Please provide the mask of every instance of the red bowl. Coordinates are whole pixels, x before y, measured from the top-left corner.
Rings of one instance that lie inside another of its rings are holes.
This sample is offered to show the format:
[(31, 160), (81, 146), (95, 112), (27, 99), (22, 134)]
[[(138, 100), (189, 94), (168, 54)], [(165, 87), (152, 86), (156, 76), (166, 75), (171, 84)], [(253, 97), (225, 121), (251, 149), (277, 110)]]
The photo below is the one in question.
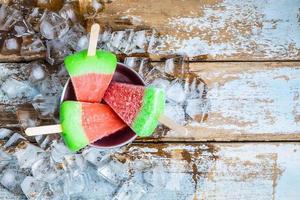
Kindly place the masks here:
[[(113, 148), (122, 146), (127, 144), (133, 141), (137, 136), (129, 127), (127, 127), (113, 134), (103, 138), (89, 145), (91, 146), (99, 148)], [(142, 78), (136, 72), (126, 65), (122, 63), (118, 63), (117, 66), (116, 70), (113, 77), (113, 81), (132, 84), (137, 85), (142, 85), (144, 86), (145, 84)], [(68, 100), (77, 100), (74, 91), (72, 83), (70, 79), (66, 82), (66, 83), (63, 90), (61, 98), (61, 102)]]

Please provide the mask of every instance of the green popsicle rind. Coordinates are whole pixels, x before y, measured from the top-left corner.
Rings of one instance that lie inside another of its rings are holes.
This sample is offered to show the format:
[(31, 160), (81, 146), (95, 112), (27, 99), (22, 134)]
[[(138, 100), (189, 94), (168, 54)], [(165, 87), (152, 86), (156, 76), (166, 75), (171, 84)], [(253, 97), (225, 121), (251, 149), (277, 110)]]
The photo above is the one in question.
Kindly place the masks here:
[(164, 112), (165, 102), (165, 95), (163, 91), (163, 90), (151, 87), (149, 87), (145, 89), (144, 94), (143, 103), (139, 113), (135, 119), (132, 124), (132, 128), (138, 136), (142, 137), (146, 137), (151, 135), (154, 131), (158, 124), (158, 119), (160, 115)]
[(65, 101), (61, 104), (60, 111), (60, 118), (62, 129), (63, 131), (62, 136), (65, 142), (69, 149), (73, 151), (77, 151), (89, 144), (88, 138), (86, 136), (84, 132), (84, 130), (81, 124), (82, 124), (81, 118), (82, 116), (82, 111), (81, 104), (77, 102), (71, 101)]
[(95, 73), (110, 74), (114, 73), (115, 70), (117, 65), (117, 59), (115, 55), (111, 53), (110, 52), (97, 50), (95, 56), (87, 56), (87, 50), (84, 50), (68, 56), (67, 56), (64, 61), (67, 70), (71, 77), (72, 76), (78, 76), (91, 73)]

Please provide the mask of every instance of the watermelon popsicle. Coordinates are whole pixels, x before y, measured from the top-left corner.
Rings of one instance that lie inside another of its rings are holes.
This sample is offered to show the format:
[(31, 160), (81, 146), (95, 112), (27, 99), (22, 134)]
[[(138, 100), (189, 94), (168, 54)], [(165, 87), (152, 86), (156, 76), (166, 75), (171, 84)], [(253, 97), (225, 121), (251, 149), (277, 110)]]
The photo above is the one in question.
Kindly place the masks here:
[(112, 82), (108, 88), (103, 98), (104, 100), (119, 116), (138, 136), (145, 137), (150, 136), (154, 131), (157, 126), (159, 121), (161, 122), (170, 128), (178, 132), (188, 132), (185, 128), (177, 124), (163, 115), (165, 103), (165, 96), (163, 90), (152, 87), (148, 87), (133, 85), (122, 83)]
[(110, 82), (111, 81), (117, 65), (117, 60), (115, 55), (109, 52), (97, 50), (95, 56), (88, 56), (88, 50), (84, 50), (71, 55), (67, 56), (64, 61), (67, 70), (71, 78), (77, 100), (85, 102), (100, 102)]
[(62, 132), (62, 136), (68, 148), (73, 151), (77, 151), (91, 143), (92, 143), (102, 138), (112, 134), (126, 127), (126, 125), (114, 112), (108, 105), (97, 103), (88, 103), (72, 101), (66, 101), (61, 104), (60, 111), (60, 117), (61, 125), (40, 126), (42, 127), (27, 128), (25, 132), (28, 135), (39, 135), (41, 132), (54, 133)]
[(100, 25), (96, 23), (92, 25), (91, 30), (88, 50), (84, 50), (76, 53), (72, 55), (67, 56), (64, 61), (67, 70), (71, 78), (77, 100), (87, 102), (100, 102), (110, 82), (111, 81), (117, 65), (117, 60), (115, 55), (109, 52), (105, 51), (101, 51), (96, 49), (97, 45), (98, 37), (100, 30)]

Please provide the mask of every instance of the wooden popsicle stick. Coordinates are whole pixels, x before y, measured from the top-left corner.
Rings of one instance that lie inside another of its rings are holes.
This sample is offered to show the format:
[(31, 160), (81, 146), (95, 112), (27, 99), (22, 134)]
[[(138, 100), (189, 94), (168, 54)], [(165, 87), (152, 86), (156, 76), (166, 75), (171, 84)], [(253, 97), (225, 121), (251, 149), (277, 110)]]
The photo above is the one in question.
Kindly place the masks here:
[(89, 41), (88, 53), (86, 54), (89, 56), (95, 56), (96, 52), (98, 38), (100, 30), (100, 25), (96, 23), (94, 23), (91, 28), (90, 36)]
[(175, 121), (164, 115), (161, 115), (158, 120), (161, 123), (171, 129), (178, 133), (183, 134), (187, 134), (188, 132), (187, 128), (176, 123)]
[(62, 128), (60, 124), (56, 124), (58, 125), (50, 125), (35, 127), (30, 127), (25, 130), (26, 135), (31, 136), (43, 135), (48, 134), (60, 133), (62, 132)]
[[(43, 135), (48, 134), (62, 133), (62, 128), (60, 124), (56, 124), (58, 125), (50, 125), (35, 127), (30, 127), (25, 130), (26, 135), (31, 136)], [(166, 126), (171, 129), (177, 132), (177, 133), (186, 134), (188, 133), (188, 129), (178, 124), (168, 117), (164, 115), (161, 115), (158, 120), (158, 121)]]

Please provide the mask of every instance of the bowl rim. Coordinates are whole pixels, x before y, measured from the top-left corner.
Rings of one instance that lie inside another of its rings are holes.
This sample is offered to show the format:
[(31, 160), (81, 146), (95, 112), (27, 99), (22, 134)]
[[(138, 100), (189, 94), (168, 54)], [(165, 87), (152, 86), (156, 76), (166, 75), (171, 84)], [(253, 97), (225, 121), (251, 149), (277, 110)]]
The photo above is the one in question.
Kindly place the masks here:
[[(115, 145), (105, 147), (96, 145), (92, 143), (87, 146), (89, 146), (94, 147), (100, 149), (111, 149), (121, 147), (126, 145), (134, 141), (137, 137), (136, 133), (133, 137), (126, 141), (125, 141), (122, 143)], [(134, 74), (135, 74), (138, 79), (140, 79), (141, 83), (143, 83), (144, 87), (146, 85), (144, 81), (139, 74), (130, 67), (127, 65), (123, 63), (117, 62), (117, 66), (121, 66), (126, 68), (132, 72)], [(65, 98), (66, 91), (69, 86), (71, 79), (72, 78), (68, 78), (68, 79), (65, 84), (63, 88), (62, 93), (60, 99), (60, 105), (64, 100), (64, 96)]]

